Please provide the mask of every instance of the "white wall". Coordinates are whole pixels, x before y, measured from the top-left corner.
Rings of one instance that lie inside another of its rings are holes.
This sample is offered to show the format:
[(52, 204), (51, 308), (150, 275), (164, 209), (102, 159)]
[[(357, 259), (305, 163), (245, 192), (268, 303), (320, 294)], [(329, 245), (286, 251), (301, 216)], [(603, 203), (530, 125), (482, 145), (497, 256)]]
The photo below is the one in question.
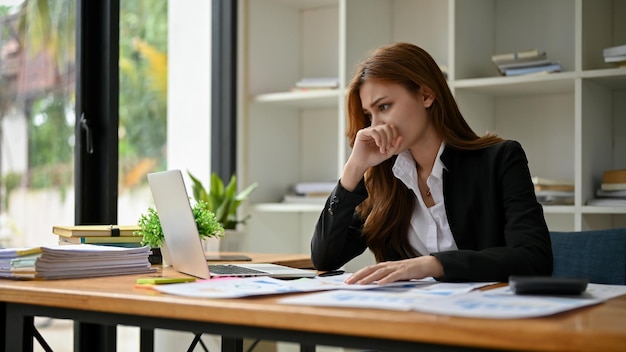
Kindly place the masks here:
[(168, 14), (169, 18), (168, 41), (168, 94), (167, 163), (169, 169), (181, 169), (184, 174), (188, 170), (202, 180), (209, 180), (210, 170), (210, 155), (211, 73), (211, 1), (201, 0), (169, 0)]
[[(168, 169), (181, 169), (184, 175), (189, 171), (200, 179), (208, 182), (210, 174), (211, 94), (211, 1), (203, 0), (169, 0), (168, 9), (168, 64), (167, 163)], [(186, 351), (193, 338), (193, 333), (162, 330), (155, 330), (155, 351)], [(219, 337), (204, 335), (203, 340), (211, 350), (219, 350)], [(198, 345), (195, 350), (202, 351), (202, 347)], [(187, 178), (186, 182), (189, 189), (190, 183)]]

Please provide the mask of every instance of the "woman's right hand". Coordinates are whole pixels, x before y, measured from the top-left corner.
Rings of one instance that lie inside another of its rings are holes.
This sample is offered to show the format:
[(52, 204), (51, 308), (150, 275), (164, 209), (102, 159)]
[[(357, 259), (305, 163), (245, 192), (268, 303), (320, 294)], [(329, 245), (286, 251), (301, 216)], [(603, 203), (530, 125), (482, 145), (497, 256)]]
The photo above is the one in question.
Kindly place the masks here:
[(345, 166), (341, 180), (342, 186), (348, 190), (353, 190), (362, 178), (366, 170), (370, 167), (375, 166), (395, 155), (399, 153), (402, 140), (398, 130), (394, 125), (386, 124), (373, 126), (362, 129), (357, 132), (352, 152)]

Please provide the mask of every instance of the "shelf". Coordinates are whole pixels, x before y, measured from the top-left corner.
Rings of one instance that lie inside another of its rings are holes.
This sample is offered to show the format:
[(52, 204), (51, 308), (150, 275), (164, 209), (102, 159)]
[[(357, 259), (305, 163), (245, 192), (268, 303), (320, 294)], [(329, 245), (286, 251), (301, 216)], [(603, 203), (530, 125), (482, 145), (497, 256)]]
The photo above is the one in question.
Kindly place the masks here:
[(595, 206), (583, 206), (582, 209), (582, 213), (585, 214), (626, 214), (626, 206), (618, 207)]
[(497, 77), (479, 78), (458, 80), (453, 83), (454, 89), (466, 89), (494, 96), (505, 96), (534, 95), (542, 93), (570, 93), (574, 92), (575, 86), (575, 79), (580, 75), (574, 72), (563, 72), (541, 75), (534, 75), (507, 77), (501, 76)]
[(333, 89), (322, 89), (318, 90), (300, 91), (286, 92), (268, 93), (255, 96), (252, 100), (255, 103), (266, 104), (270, 104), (278, 106), (284, 106), (300, 108), (310, 108), (333, 107), (337, 106), (340, 93), (339, 90)]
[[(463, 115), (476, 132), (493, 131), (504, 138), (518, 140), (523, 146), (531, 173), (576, 180), (575, 205), (544, 205), (543, 209), (552, 227), (570, 230), (626, 226), (626, 207), (587, 206), (582, 200), (592, 196), (604, 170), (626, 168), (622, 152), (626, 147), (626, 68), (604, 63), (603, 48), (626, 44), (626, 34), (621, 16), (626, 8), (626, 0), (565, 0), (537, 1), (519, 0), (451, 1), (431, 0), (243, 0), (240, 66), (244, 67), (239, 98), (238, 143), (242, 146), (238, 169), (243, 178), (260, 182), (258, 203), (252, 205), (257, 225), (250, 236), (261, 246), (266, 245), (262, 238), (284, 233), (290, 248), (307, 249), (311, 231), (325, 205), (321, 204), (278, 203), (289, 184), (320, 179), (333, 179), (340, 176), (350, 151), (346, 137), (345, 84), (352, 76), (357, 65), (371, 49), (395, 42), (412, 42), (427, 50), (437, 62), (448, 66), (450, 88)], [(545, 50), (550, 60), (561, 63), (564, 72), (518, 76), (500, 76), (491, 59), (491, 54), (512, 52), (534, 47)], [(293, 84), (303, 77), (336, 77), (340, 80), (339, 89), (289, 91)], [(300, 233), (300, 243), (292, 234)]]
[(311, 212), (320, 213), (324, 207), (324, 203), (314, 204), (307, 204), (285, 203), (260, 203), (253, 205), (254, 209), (261, 212), (271, 212), (294, 213)]
[(591, 80), (597, 82), (602, 85), (614, 89), (626, 89), (626, 68), (616, 68), (612, 69), (592, 70), (582, 72), (582, 78)]
[(575, 210), (575, 208), (572, 204), (571, 206), (565, 205), (544, 205), (543, 208), (545, 214), (573, 214)]

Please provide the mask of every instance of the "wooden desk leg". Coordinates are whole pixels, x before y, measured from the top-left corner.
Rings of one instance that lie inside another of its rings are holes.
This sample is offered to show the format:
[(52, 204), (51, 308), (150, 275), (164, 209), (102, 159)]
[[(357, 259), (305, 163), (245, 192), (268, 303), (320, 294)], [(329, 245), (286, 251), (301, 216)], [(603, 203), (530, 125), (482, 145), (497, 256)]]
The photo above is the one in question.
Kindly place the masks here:
[(116, 352), (116, 326), (103, 325), (74, 321), (74, 352)]
[(153, 352), (154, 350), (154, 329), (147, 329), (141, 328), (140, 331), (140, 352)]
[(234, 338), (226, 337), (222, 336), (221, 341), (221, 351), (224, 352), (243, 352), (243, 339), (241, 338)]

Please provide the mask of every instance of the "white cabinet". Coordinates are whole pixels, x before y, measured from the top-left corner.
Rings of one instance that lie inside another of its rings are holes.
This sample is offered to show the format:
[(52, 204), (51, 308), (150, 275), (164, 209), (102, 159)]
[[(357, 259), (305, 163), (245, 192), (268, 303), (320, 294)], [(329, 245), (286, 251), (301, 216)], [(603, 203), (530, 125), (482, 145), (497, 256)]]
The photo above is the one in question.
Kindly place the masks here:
[[(603, 62), (602, 48), (626, 44), (626, 0), (250, 0), (240, 0), (238, 171), (243, 183), (260, 182), (247, 209), (250, 214), (246, 246), (260, 251), (305, 252), (323, 204), (301, 205), (280, 203), (290, 185), (300, 182), (337, 180), (349, 153), (345, 137), (344, 88), (352, 76), (354, 67), (368, 51), (384, 44), (401, 41), (412, 42), (428, 50), (440, 64), (449, 67), (449, 83), (466, 118), (476, 132), (494, 131), (503, 137), (520, 141), (527, 153), (531, 174), (558, 179), (573, 179), (576, 187), (575, 204), (571, 206), (544, 206), (550, 230), (577, 230), (626, 226), (626, 207), (601, 207), (585, 205), (599, 187), (604, 170), (626, 168), (626, 68), (617, 68)], [(532, 48), (544, 49), (551, 60), (560, 62), (562, 73), (514, 77), (501, 77), (491, 61), (491, 54), (524, 50)], [(295, 82), (304, 77), (339, 77), (340, 85), (336, 90), (292, 91)]]

